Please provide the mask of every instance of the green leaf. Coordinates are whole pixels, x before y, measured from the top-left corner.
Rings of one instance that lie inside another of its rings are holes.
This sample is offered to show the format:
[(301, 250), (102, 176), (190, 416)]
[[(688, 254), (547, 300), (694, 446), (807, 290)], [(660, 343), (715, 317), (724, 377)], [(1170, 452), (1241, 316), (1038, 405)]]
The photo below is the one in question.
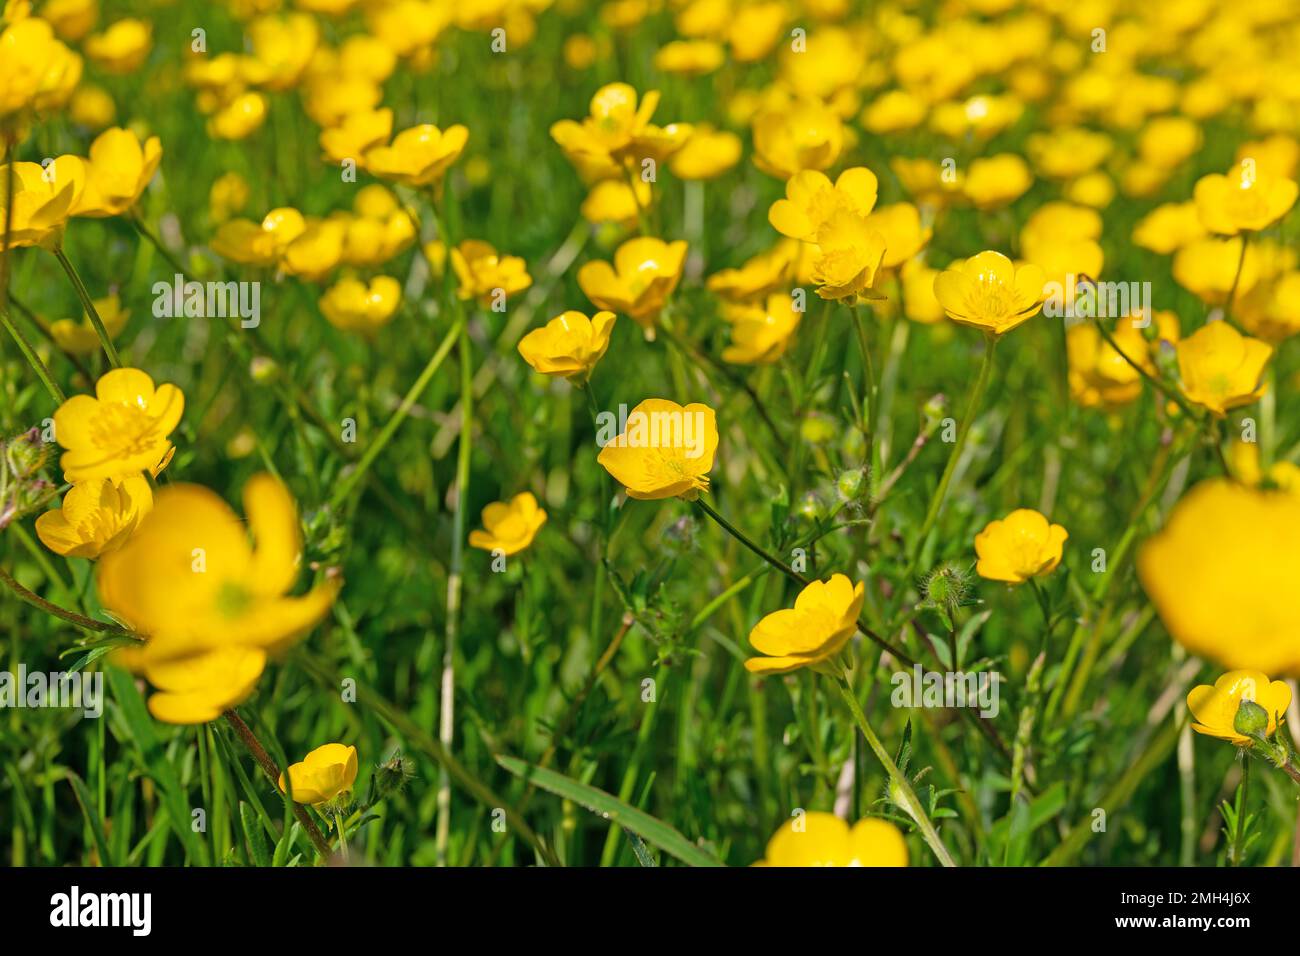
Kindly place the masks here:
[(268, 867), (272, 864), (265, 833), (254, 809), (247, 802), (239, 801), (239, 808), (240, 817), (252, 863), (258, 867)]
[(178, 838), (186, 849), (186, 859), (198, 865), (208, 866), (206, 847), (191, 828), (190, 808), (177, 771), (168, 758), (158, 738), (153, 720), (148, 713), (142, 696), (136, 687), (134, 679), (128, 672), (116, 667), (109, 667), (105, 670), (114, 700), (126, 721), (131, 741), (139, 751), (150, 776), (159, 787), (164, 809)]
[(497, 755), (497, 762), (509, 772), (536, 785), (546, 791), (583, 806), (607, 820), (628, 830), (689, 866), (712, 867), (726, 866), (716, 856), (697, 846), (669, 824), (624, 803), (606, 792), (582, 783), (551, 770), (531, 765), (515, 758)]
[(62, 769), (63, 774), (73, 788), (95, 844), (101, 867), (111, 867), (117, 865), (109, 849), (103, 827), (90, 792), (79, 775), (67, 768)]

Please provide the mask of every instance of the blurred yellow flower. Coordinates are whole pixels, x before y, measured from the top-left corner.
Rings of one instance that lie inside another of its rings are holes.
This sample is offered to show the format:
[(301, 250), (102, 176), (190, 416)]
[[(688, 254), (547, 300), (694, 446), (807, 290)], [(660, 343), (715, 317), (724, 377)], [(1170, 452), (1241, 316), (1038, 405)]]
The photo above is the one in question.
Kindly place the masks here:
[(1195, 719), (1191, 726), (1198, 733), (1228, 741), (1239, 746), (1249, 746), (1251, 739), (1235, 730), (1235, 720), (1242, 701), (1250, 701), (1259, 705), (1267, 714), (1267, 725), (1263, 736), (1271, 736), (1284, 717), (1290, 704), (1292, 695), (1290, 687), (1284, 680), (1270, 681), (1264, 672), (1253, 670), (1233, 670), (1221, 675), (1213, 685), (1198, 685), (1187, 694), (1186, 702)]
[(213, 222), (217, 224), (223, 223), (234, 215), (243, 211), (249, 202), (251, 192), (247, 181), (238, 173), (229, 171), (218, 177), (213, 183), (209, 191), (209, 214)]
[(583, 292), (598, 308), (629, 316), (646, 330), (648, 336), (652, 336), (655, 320), (680, 280), (687, 251), (687, 242), (680, 240), (669, 243), (650, 237), (635, 237), (621, 244), (615, 252), (612, 263), (597, 260), (585, 263), (577, 272), (577, 281)]
[(714, 409), (694, 402), (684, 407), (665, 399), (645, 399), (627, 415), (624, 429), (615, 435), (612, 427), (598, 432), (598, 442), (603, 446), (597, 459), (607, 472), (623, 485), (629, 497), (644, 500), (657, 500), (672, 497), (693, 500), (709, 487), (708, 473), (712, 468), (719, 438)]
[(1052, 523), (1035, 509), (1015, 509), (1003, 519), (991, 521), (975, 538), (974, 544), (979, 559), (976, 568), (977, 574), (987, 579), (1016, 585), (1053, 571), (1061, 561), (1064, 541), (1069, 537), (1065, 528)]
[(83, 84), (74, 91), (68, 105), (68, 113), (73, 122), (92, 130), (101, 130), (111, 125), (116, 117), (116, 104), (110, 93), (102, 87), (91, 84)]
[(1257, 231), (1268, 227), (1287, 214), (1296, 201), (1298, 189), (1297, 183), (1289, 179), (1261, 177), (1246, 167), (1232, 175), (1208, 174), (1196, 182), (1193, 195), (1201, 222), (1209, 232), (1231, 236), (1244, 231)]
[(372, 334), (391, 320), (401, 302), (402, 296), (400, 283), (392, 277), (380, 275), (371, 278), (368, 283), (353, 277), (345, 277), (333, 284), (319, 299), (319, 307), (330, 324), (342, 330)]
[(939, 270), (929, 267), (919, 258), (913, 258), (906, 262), (900, 272), (902, 309), (904, 314), (909, 320), (924, 324), (937, 323), (945, 317), (945, 311), (934, 294), (934, 281), (939, 274)]
[[(336, 578), (320, 584), (300, 597), (287, 596), (300, 575), (303, 542), (295, 502), (281, 481), (264, 472), (249, 479), (242, 494), (248, 521), (241, 521), (220, 497), (205, 487), (187, 484), (168, 484), (156, 493), (154, 506), (124, 546), (100, 559), (96, 581), (102, 604), (148, 640), (141, 648), (132, 648), (125, 661), (160, 686), (149, 669), (235, 648), (268, 652), (282, 650), (312, 628), (328, 611), (340, 586)], [(204, 662), (203, 667), (249, 662), (232, 658)]]
[(962, 185), (963, 195), (979, 209), (990, 210), (1005, 206), (1021, 196), (1033, 185), (1033, 177), (1028, 166), (1021, 157), (1012, 153), (1004, 153), (992, 157), (978, 159), (971, 163)]
[(784, 292), (776, 292), (769, 295), (764, 304), (732, 304), (724, 312), (724, 316), (731, 325), (731, 343), (722, 351), (722, 359), (733, 364), (750, 365), (772, 364), (786, 353), (792, 344), (803, 314), (796, 309), (792, 296)]
[(750, 644), (763, 656), (746, 659), (745, 666), (751, 673), (766, 674), (786, 673), (802, 667), (819, 665), (838, 654), (857, 630), (858, 619), (865, 596), (864, 583), (853, 584), (844, 574), (834, 574), (828, 581), (813, 581), (802, 589), (792, 609), (782, 609), (767, 615), (758, 622), (749, 635)]
[(769, 867), (907, 867), (908, 851), (904, 835), (894, 824), (879, 818), (863, 818), (850, 828), (846, 822), (833, 814), (819, 811), (811, 811), (800, 815), (783, 824), (769, 841), (764, 858), (755, 865)]
[(1189, 201), (1180, 203), (1168, 203), (1158, 206), (1140, 220), (1133, 229), (1132, 241), (1136, 245), (1164, 255), (1170, 254), (1190, 243), (1207, 235), (1194, 202)]
[(545, 326), (531, 331), (522, 338), (518, 346), (519, 353), (532, 368), (545, 375), (564, 377), (578, 384), (585, 383), (597, 363), (607, 350), (616, 316), (611, 311), (599, 311), (589, 319), (583, 312), (569, 310), (550, 320)]
[(366, 166), (374, 175), (416, 187), (440, 182), (447, 169), (459, 158), (468, 140), (468, 129), (462, 125), (452, 125), (444, 131), (431, 124), (424, 124), (399, 132), (390, 145), (372, 146), (365, 154)]
[(40, 17), (50, 23), (61, 38), (68, 41), (79, 41), (95, 26), (99, 12), (99, 0), (47, 0), (41, 6)]
[(216, 719), (225, 711), (240, 704), (251, 695), (266, 665), (268, 653), (260, 648), (232, 645), (179, 657), (150, 658), (147, 645), (143, 652), (132, 654), (130, 648), (118, 651), (118, 662), (140, 672), (156, 690), (148, 699), (149, 712), (157, 719), (167, 723), (185, 725), (203, 724)]
[(57, 161), (53, 164), (56, 174), (47, 179), (46, 170), (36, 163), (20, 162), (12, 164), (13, 195), (11, 204), (7, 202), (7, 185), (10, 179), (9, 165), (0, 166), (0, 183), (6, 183), (6, 189), (0, 189), (0, 248), (5, 247), (6, 223), (8, 231), (8, 247), (38, 246), (48, 249), (57, 248), (61, 243), (69, 212), (77, 193), (77, 184), (70, 165), (66, 166), (70, 175), (59, 175), (61, 169)]
[(473, 547), (510, 556), (525, 550), (533, 541), (537, 533), (547, 520), (547, 513), (539, 507), (535, 497), (531, 492), (522, 492), (507, 502), (492, 502), (483, 509), (481, 516), (483, 530), (475, 529), (470, 532), (468, 543)]
[(78, 185), (78, 192), (69, 215), (96, 218), (120, 215), (130, 210), (154, 176), (162, 156), (162, 146), (157, 136), (150, 137), (142, 144), (134, 132), (115, 126), (99, 134), (90, 146), (88, 161), (74, 156), (62, 156), (56, 161), (57, 165), (70, 164)]
[(1194, 654), (1213, 659), (1225, 667), (1260, 669), (1268, 673), (1300, 674), (1300, 607), (1294, 599), (1294, 582), (1300, 572), (1300, 553), (1294, 545), (1300, 538), (1300, 497), (1288, 491), (1256, 489), (1223, 478), (1201, 482), (1175, 506), (1163, 529), (1144, 543), (1137, 555), (1138, 577), (1172, 637)]
[[(77, 355), (89, 355), (97, 351), (101, 346), (100, 338), (84, 312), (80, 321), (66, 318), (54, 321), (50, 326), (50, 333), (56, 344), (65, 351)], [(130, 314), (129, 310), (123, 308), (116, 293), (92, 301), (110, 338), (115, 338), (125, 327)]]
[(1201, 149), (1203, 138), (1201, 128), (1195, 121), (1182, 116), (1163, 116), (1151, 120), (1143, 129), (1138, 140), (1138, 152), (1143, 161), (1156, 166), (1167, 167), (1178, 165)]
[(1238, 296), (1242, 296), (1251, 290), (1259, 279), (1260, 259), (1256, 245), (1247, 245), (1243, 257), (1242, 244), (1244, 240), (1240, 236), (1228, 239), (1208, 236), (1188, 242), (1177, 249), (1174, 255), (1172, 270), (1175, 280), (1209, 305), (1225, 304), (1234, 287)]
[(844, 143), (844, 130), (840, 117), (819, 100), (805, 97), (780, 108), (764, 110), (753, 119), (754, 164), (763, 172), (781, 179), (788, 179), (803, 170), (824, 170), (838, 159)]
[(669, 160), (670, 169), (673, 175), (682, 180), (706, 180), (716, 178), (735, 166), (741, 158), (742, 146), (740, 138), (731, 132), (716, 130), (708, 124), (697, 124), (684, 144)]
[(781, 239), (770, 249), (755, 255), (736, 268), (723, 269), (708, 278), (706, 288), (727, 301), (736, 303), (749, 302), (765, 299), (768, 294), (788, 285), (793, 276), (795, 262), (801, 251), (800, 243), (789, 239)]
[(365, 168), (365, 153), (371, 148), (388, 142), (392, 132), (393, 114), (391, 109), (384, 108), (376, 110), (362, 110), (348, 114), (340, 125), (321, 130), (319, 141), (326, 161), (336, 163), (352, 160), (360, 168)]
[(1223, 417), (1228, 410), (1254, 402), (1264, 394), (1263, 372), (1273, 355), (1273, 348), (1261, 340), (1241, 335), (1226, 321), (1209, 322), (1176, 345), (1181, 390), (1188, 399), (1208, 409), (1216, 416)]
[(700, 76), (713, 72), (725, 62), (725, 51), (720, 44), (706, 40), (675, 40), (666, 44), (657, 51), (653, 59), (655, 69), (665, 73), (693, 76)]
[(266, 98), (258, 92), (250, 91), (238, 96), (215, 112), (207, 121), (207, 130), (210, 136), (219, 139), (237, 141), (249, 136), (263, 125), (268, 114), (268, 106)]
[(864, 110), (861, 120), (867, 130), (878, 135), (900, 132), (915, 128), (924, 120), (928, 109), (928, 104), (924, 99), (907, 90), (891, 90), (881, 95)]
[(253, 55), (258, 67), (260, 85), (270, 91), (284, 91), (296, 86), (310, 63), (320, 41), (320, 29), (316, 19), (305, 13), (291, 13), (286, 15), (270, 15), (257, 17), (246, 27)]
[(964, 261), (955, 262), (935, 278), (933, 293), (953, 321), (999, 336), (1027, 320), (1040, 310), (1044, 297), (1044, 273), (1040, 267), (1030, 264), (1016, 268), (1006, 256), (994, 251), (984, 251)]
[(519, 257), (500, 254), (492, 245), (483, 241), (466, 239), (451, 250), (451, 262), (458, 279), (458, 294), (463, 300), (476, 299), (485, 307), (494, 307), (532, 285), (532, 279), (527, 270), (525, 261)]
[(651, 185), (638, 177), (629, 182), (620, 179), (603, 179), (594, 184), (582, 204), (580, 212), (587, 221), (595, 225), (614, 223), (629, 229), (635, 226), (643, 210), (649, 207), (652, 195)]
[(158, 469), (173, 449), (168, 437), (179, 423), (184, 407), (184, 396), (180, 389), (170, 383), (156, 387), (149, 375), (133, 367), (110, 370), (97, 381), (95, 396), (77, 395), (67, 399), (53, 415), (57, 442), (66, 450), (61, 459), (65, 480), (75, 483), (100, 478), (120, 478)]
[(1112, 150), (1112, 141), (1106, 134), (1078, 127), (1072, 127), (1045, 132), (1032, 134), (1026, 138), (1026, 151), (1036, 170), (1047, 178), (1065, 180), (1075, 179), (1095, 169), (1105, 160)]
[(134, 531), (139, 522), (152, 507), (153, 497), (148, 480), (141, 474), (118, 479), (98, 478), (75, 484), (64, 497), (60, 508), (40, 515), (34, 524), (37, 535), (47, 548), (62, 556), (95, 559), (120, 547)]
[(285, 773), (281, 773), (278, 784), (282, 792), (289, 794), (296, 803), (317, 805), (326, 803), (351, 790), (355, 782), (358, 771), (358, 761), (355, 747), (338, 743), (330, 743), (317, 748), (307, 754), (303, 761), (289, 765), (287, 770), (288, 782), (286, 787)]
[(149, 22), (134, 18), (124, 18), (114, 22), (104, 31), (88, 37), (83, 44), (83, 50), (88, 58), (104, 71), (113, 74), (128, 74), (138, 69), (148, 55), (152, 45), (152, 26)]
[(867, 218), (868, 227), (879, 232), (885, 241), (885, 254), (881, 264), (883, 268), (891, 269), (903, 264), (918, 254), (930, 240), (933, 229), (923, 224), (921, 214), (915, 205), (904, 202), (886, 205), (874, 210)]
[(7, 122), (7, 117), (30, 110), (54, 107), (67, 101), (82, 76), (82, 60), (56, 38), (49, 22), (37, 17), (24, 17), (9, 23), (0, 31), (0, 123)]

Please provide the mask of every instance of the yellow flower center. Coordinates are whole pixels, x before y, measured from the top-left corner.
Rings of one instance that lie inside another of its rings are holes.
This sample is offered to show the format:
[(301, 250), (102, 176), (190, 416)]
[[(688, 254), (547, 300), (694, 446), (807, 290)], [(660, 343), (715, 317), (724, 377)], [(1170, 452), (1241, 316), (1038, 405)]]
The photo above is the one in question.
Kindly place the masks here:
[(97, 413), (90, 422), (90, 438), (97, 448), (119, 450), (127, 454), (133, 454), (145, 451), (158, 440), (154, 432), (154, 423), (145, 409), (137, 405), (119, 402), (107, 403), (101, 402)]

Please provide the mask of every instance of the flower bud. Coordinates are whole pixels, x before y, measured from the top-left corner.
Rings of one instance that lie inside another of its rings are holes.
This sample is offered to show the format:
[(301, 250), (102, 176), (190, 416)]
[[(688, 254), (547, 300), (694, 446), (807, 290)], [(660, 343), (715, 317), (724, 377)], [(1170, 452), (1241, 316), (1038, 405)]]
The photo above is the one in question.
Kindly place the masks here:
[(862, 467), (843, 471), (836, 480), (836, 490), (843, 501), (853, 501), (858, 499), (866, 493), (867, 489), (866, 471)]
[(377, 795), (377, 799), (381, 800), (402, 790), (414, 774), (414, 769), (410, 761), (405, 758), (398, 751), (384, 763), (375, 768), (374, 777)]
[(1247, 736), (1263, 735), (1267, 730), (1268, 724), (1268, 712), (1256, 702), (1246, 699), (1242, 699), (1238, 707), (1234, 720), (1234, 729), (1237, 733)]

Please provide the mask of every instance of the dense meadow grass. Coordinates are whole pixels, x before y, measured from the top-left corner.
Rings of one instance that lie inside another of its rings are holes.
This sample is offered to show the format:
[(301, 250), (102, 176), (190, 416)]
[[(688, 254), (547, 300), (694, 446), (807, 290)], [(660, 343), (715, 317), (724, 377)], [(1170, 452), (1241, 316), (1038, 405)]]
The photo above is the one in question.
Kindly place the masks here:
[[(75, 672), (102, 691), (102, 715), (0, 695), (0, 859), (11, 865), (691, 865), (836, 862), (984, 865), (1287, 865), (1300, 847), (1287, 677), (1300, 671), (1297, 379), (1297, 163), (1296, 4), (631, 0), (362, 2), (9, 2), (5, 31), (54, 24), (0, 45), (0, 210), (5, 210), (0, 347), (0, 673)], [(600, 426), (649, 398), (708, 406), (717, 446), (702, 458), (676, 446), (601, 451)], [(131, 384), (120, 413), (82, 401), (119, 364), (184, 394), (178, 422)], [(169, 290), (177, 280), (256, 290), (257, 315), (189, 313)], [(603, 355), (577, 321), (521, 348), (522, 338), (567, 311), (615, 313)], [(928, 675), (983, 675), (984, 700), (905, 694)], [(630, 278), (590, 270), (638, 235), (687, 245), (642, 247)], [(1047, 287), (1076, 276), (1078, 315), (1063, 318)], [(307, 216), (301, 236), (258, 224), (276, 208)], [(546, 514), (510, 513), (483, 510), (527, 491)], [(297, 803), (267, 779), (330, 743), (289, 782)], [(336, 217), (378, 208), (384, 239)], [(217, 498), (252, 525), (255, 553), (232, 527)], [(65, 498), (87, 481), (98, 497), (74, 516)], [(90, 149), (105, 128), (146, 146)], [(1127, 310), (1093, 280), (1135, 284)], [(36, 523), (64, 500), (63, 538)], [(123, 504), (128, 476), (153, 511)], [(105, 329), (84, 319), (81, 282)], [(349, 276), (393, 286), (336, 289)], [(77, 213), (94, 182), (103, 205)]]

